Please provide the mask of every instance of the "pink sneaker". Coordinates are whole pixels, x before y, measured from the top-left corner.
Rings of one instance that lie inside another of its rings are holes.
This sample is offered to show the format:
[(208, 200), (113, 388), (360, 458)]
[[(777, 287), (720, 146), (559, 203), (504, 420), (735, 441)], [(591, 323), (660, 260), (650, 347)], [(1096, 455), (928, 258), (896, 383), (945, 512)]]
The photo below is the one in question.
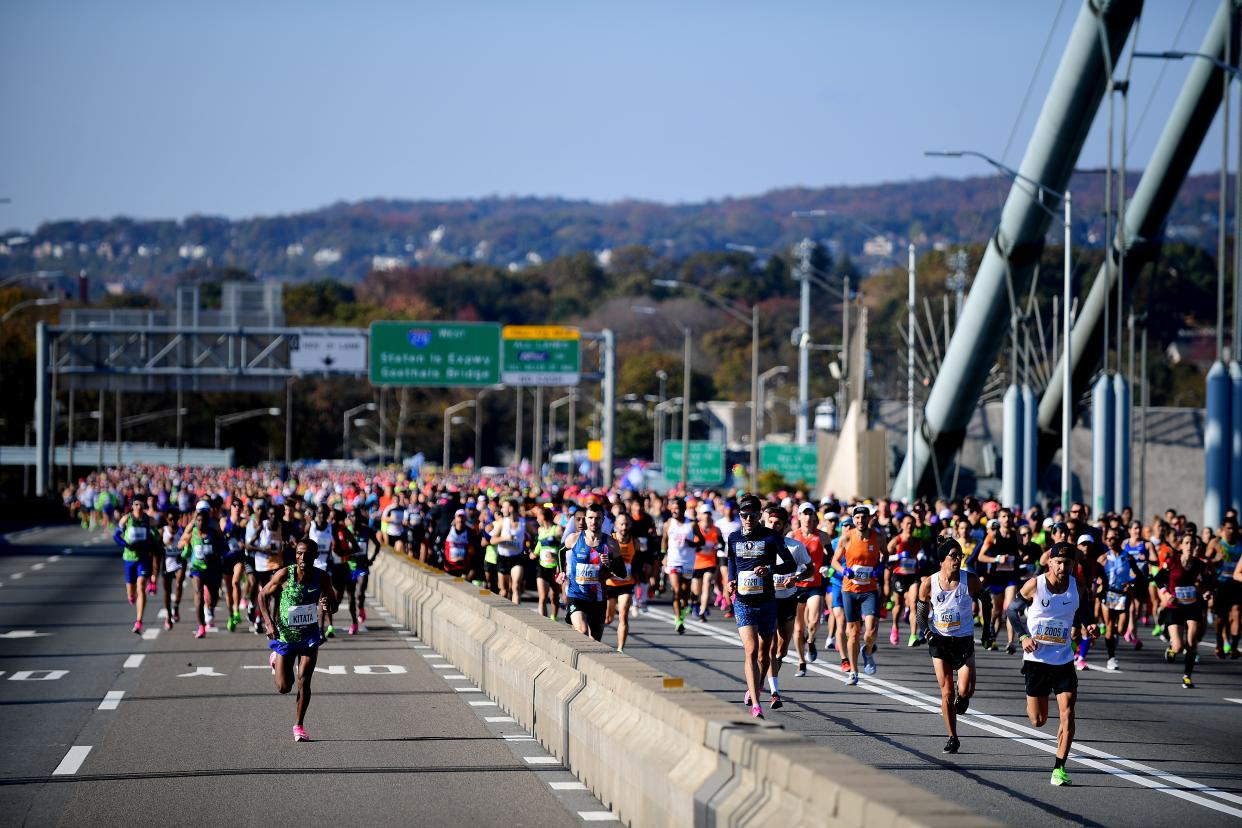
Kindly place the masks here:
[(136, 621), (131, 631), (136, 634), (142, 634), (142, 621)]
[(348, 632), (349, 635), (356, 635), (358, 630), (358, 624), (354, 623), (350, 625)]
[(276, 673), (277, 653), (274, 651), (269, 651), (269, 666), (274, 676)]
[(173, 622), (169, 619), (165, 619), (164, 624), (164, 630), (171, 630), (173, 627)]
[(206, 631), (205, 626), (200, 624), (197, 628), (194, 638), (198, 639), (205, 638)]
[(892, 627), (889, 638), (890, 644), (897, 646), (899, 639), (899, 633), (897, 627)]
[(359, 620), (364, 623), (366, 622), (367, 618), (366, 611), (364, 607), (359, 607), (358, 614)]
[(752, 718), (762, 719), (764, 718), (761, 706), (759, 705), (753, 705), (751, 708), (751, 712)]
[(309, 736), (303, 727), (298, 725), (295, 725), (292, 730), (293, 736), (295, 742), (307, 742), (311, 741)]

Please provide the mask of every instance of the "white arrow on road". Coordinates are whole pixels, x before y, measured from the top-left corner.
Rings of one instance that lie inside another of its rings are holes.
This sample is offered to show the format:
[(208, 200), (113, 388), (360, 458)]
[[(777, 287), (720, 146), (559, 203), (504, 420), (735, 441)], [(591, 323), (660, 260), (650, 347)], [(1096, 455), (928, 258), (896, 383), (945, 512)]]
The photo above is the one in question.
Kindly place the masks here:
[(49, 636), (53, 633), (38, 632), (33, 630), (13, 630), (6, 633), (0, 634), (0, 639), (23, 639)]
[(178, 677), (222, 677), (227, 674), (216, 671), (210, 666), (199, 666), (192, 672), (184, 674), (178, 674)]

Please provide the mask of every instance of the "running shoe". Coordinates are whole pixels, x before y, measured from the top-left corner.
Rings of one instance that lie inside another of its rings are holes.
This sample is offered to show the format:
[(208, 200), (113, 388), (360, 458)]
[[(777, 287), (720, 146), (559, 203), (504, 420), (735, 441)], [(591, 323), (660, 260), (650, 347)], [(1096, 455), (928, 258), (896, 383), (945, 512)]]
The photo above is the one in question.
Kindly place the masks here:
[(764, 717), (762, 711), (761, 706), (757, 705), (751, 705), (751, 712), (752, 718), (763, 719)]
[(1183, 676), (1182, 683), (1183, 689), (1193, 689), (1195, 685), (1192, 680), (1189, 676)]
[(894, 601), (890, 598), (885, 605), (885, 610), (892, 610), (894, 606)]
[(1134, 650), (1138, 651), (1143, 649), (1143, 643), (1141, 639), (1136, 636), (1134, 642)]
[(970, 703), (970, 699), (959, 695), (955, 698), (954, 705), (955, 712), (960, 715), (966, 713)]
[(226, 625), (228, 632), (233, 633), (236, 629), (238, 621), (234, 615), (230, 615)]
[(1234, 647), (1230, 655), (1230, 660), (1235, 660), (1239, 659), (1240, 655), (1240, 651), (1238, 647)]
[(349, 626), (348, 634), (352, 636), (358, 633), (358, 626), (355, 622)]
[(1219, 660), (1225, 660), (1225, 653), (1222, 647), (1218, 646), (1215, 649), (1215, 657)]
[(179, 606), (174, 606), (173, 613), (173, 619), (174, 623), (178, 623), (181, 621), (179, 609)]
[(954, 736), (949, 738), (942, 749), (942, 753), (949, 754), (956, 754), (960, 746), (960, 742), (958, 738)]
[(676, 632), (680, 635), (684, 635), (685, 631), (684, 624), (680, 619), (676, 625)]
[(700, 620), (705, 622), (709, 619), (710, 615), (710, 608), (709, 608), (702, 611), (700, 615)]
[(1173, 663), (1176, 658), (1177, 653), (1170, 647), (1165, 649), (1165, 659), (1166, 663)]
[(852, 686), (858, 684), (859, 680), (858, 675), (856, 671), (850, 671), (849, 676), (848, 684)]
[(617, 653), (622, 654), (624, 654), (624, 649), (620, 647), (617, 648)]
[(996, 651), (999, 649), (998, 644), (994, 638), (988, 641), (987, 649), (991, 651)]
[(1079, 671), (1084, 671), (1088, 669), (1088, 666), (1086, 660), (1080, 656), (1075, 656), (1074, 661), (1075, 669)]
[(780, 708), (783, 706), (783, 702), (780, 697), (779, 693), (774, 692), (771, 696), (770, 705), (770, 709), (775, 710)]
[(1016, 646), (1011, 642), (1006, 645), (1005, 651), (1009, 655), (1014, 655), (1016, 651)]
[(921, 639), (917, 633), (911, 633), (908, 640), (907, 645), (908, 649), (914, 647), (921, 643)]
[(1114, 657), (1110, 657), (1106, 663), (1106, 670), (1111, 671), (1118, 671), (1118, 660)]
[(164, 630), (172, 630), (173, 624), (171, 620), (166, 618), (164, 622)]
[(1072, 786), (1072, 782), (1068, 774), (1063, 767), (1058, 768), (1054, 768), (1051, 775), (1050, 784), (1056, 786)]
[(896, 646), (899, 640), (899, 633), (897, 627), (891, 627), (889, 639), (891, 645)]
[(329, 625), (325, 631), (325, 636), (328, 638), (335, 638), (335, 626)]
[(1128, 643), (1133, 644), (1138, 640), (1131, 629), (1124, 634), (1123, 639)]
[(832, 650), (835, 646), (835, 641), (833, 636), (828, 636), (826, 639), (826, 647)]
[(365, 623), (367, 619), (366, 611), (365, 608), (360, 606), (358, 610), (359, 621)]
[(862, 654), (863, 668), (863, 672), (868, 675), (874, 675), (876, 672), (876, 665), (873, 654), (864, 651)]
[(805, 662), (799, 664), (798, 669), (795, 674), (795, 677), (805, 677), (807, 674), (807, 666)]
[(142, 621), (135, 621), (132, 630), (133, 633), (138, 634), (142, 633)]
[(851, 662), (847, 659), (842, 659), (841, 664), (841, 668), (843, 672), (847, 673), (847, 674), (851, 672), (852, 668)]
[(307, 742), (311, 741), (310, 737), (302, 726), (296, 725), (292, 728), (293, 737), (295, 742)]
[(1157, 624), (1152, 630), (1152, 637), (1163, 638), (1165, 630), (1163, 626)]
[(272, 672), (273, 677), (276, 673), (277, 653), (274, 651), (269, 651), (269, 666)]
[(701, 615), (700, 609), (698, 605), (695, 605), (692, 609), (692, 614), (695, 619), (699, 619)]
[(1230, 642), (1225, 642), (1223, 645), (1223, 649), (1226, 655), (1231, 655), (1233, 650)]
[(195, 633), (194, 637), (197, 639), (201, 639), (205, 637), (206, 633), (206, 629), (204, 625), (199, 625)]
[(749, 690), (747, 690), (744, 695), (743, 704), (746, 705), (751, 705), (751, 696)]

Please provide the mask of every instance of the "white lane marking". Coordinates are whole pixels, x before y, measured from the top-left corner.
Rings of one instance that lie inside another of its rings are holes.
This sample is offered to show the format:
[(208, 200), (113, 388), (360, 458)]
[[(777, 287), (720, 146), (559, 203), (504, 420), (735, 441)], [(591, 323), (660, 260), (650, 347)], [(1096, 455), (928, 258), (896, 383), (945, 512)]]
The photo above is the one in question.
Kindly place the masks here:
[(124, 691), (108, 691), (98, 707), (97, 710), (116, 710), (119, 706), (119, 704), (125, 694)]
[(355, 665), (352, 672), (357, 675), (388, 675), (405, 674), (407, 671), (405, 667), (400, 665), (391, 665), (380, 664), (376, 665)]
[(66, 754), (52, 774), (53, 775), (75, 775), (92, 749), (92, 746), (72, 746)]
[(61, 559), (61, 555), (52, 555), (47, 558), (47, 562), (55, 562)]
[(551, 756), (526, 756), (522, 759), (529, 764), (560, 764), (559, 760)]
[(442, 676), (445, 680), (469, 680), (469, 678), (462, 674), (447, 674)]
[(24, 577), (24, 574), (21, 572), (15, 572), (10, 575), (11, 580), (18, 580)]
[(193, 672), (178, 675), (177, 677), (224, 677), (226, 674), (216, 671), (210, 666), (200, 666), (195, 668)]
[(457, 687), (453, 688), (456, 692), (463, 693), (467, 693), (482, 692), (479, 688), (471, 686), (465, 687)]
[(52, 635), (52, 633), (45, 633), (32, 630), (12, 630), (0, 635), (0, 639), (10, 640), (17, 639), (23, 639), (45, 637)]
[[(1084, 745), (1075, 745), (1068, 759), (1094, 769), (1103, 771), (1136, 784), (1236, 817), (1242, 817), (1242, 811), (1197, 795), (1203, 794), (1234, 802), (1242, 802), (1241, 797)], [(1056, 755), (1056, 742), (1044, 733), (976, 710), (958, 717), (958, 722), (1011, 739), (1039, 750)], [(939, 716), (939, 699), (895, 683), (869, 676), (860, 676), (859, 687)], [(687, 620), (685, 628), (741, 648), (741, 641), (701, 622)], [(1149, 773), (1157, 779), (1149, 779), (1085, 757), (1082, 753)], [(808, 669), (845, 684), (849, 677), (817, 664), (809, 664)], [(674, 615), (653, 608), (648, 615), (674, 621)], [(1170, 782), (1197, 791), (1192, 793), (1167, 787)], [(1037, 739), (1022, 738), (1019, 733), (1029, 733)], [(786, 658), (786, 663), (795, 663), (796, 657), (791, 655)]]
[(428, 645), (422, 644), (416, 644), (412, 645), (414, 649), (426, 650), (431, 649)]
[(524, 734), (505, 734), (500, 737), (506, 741), (535, 741), (535, 737)]
[(516, 723), (516, 718), (509, 716), (488, 716), (484, 717), (486, 722), (491, 723)]
[(143, 640), (152, 640), (157, 639), (161, 631), (157, 628), (148, 628), (142, 632), (141, 636)]
[(22, 670), (16, 671), (10, 675), (8, 681), (51, 681), (58, 680), (69, 674), (70, 670), (60, 669), (48, 670)]
[(552, 790), (565, 791), (583, 791), (587, 790), (585, 784), (580, 782), (550, 782), (549, 785)]
[(444, 660), (444, 657), (437, 654), (420, 653), (420, 655), (427, 660)]
[(40, 571), (44, 569), (46, 564), (41, 562), (40, 563), (36, 563), (31, 566), (31, 571)]
[(442, 670), (452, 670), (456, 669), (454, 665), (445, 663), (447, 664), (437, 664), (431, 665), (433, 669)]
[(1225, 701), (1241, 704), (1242, 704), (1242, 699), (1238, 698), (1225, 698)]
[(577, 816), (585, 821), (619, 821), (619, 817), (610, 812), (604, 811), (595, 812), (591, 811), (579, 811)]
[(498, 706), (496, 702), (488, 700), (479, 700), (475, 701), (469, 701), (469, 705), (473, 707), (488, 706)]
[(133, 654), (128, 656), (122, 667), (128, 669), (140, 667), (146, 656), (142, 654)]

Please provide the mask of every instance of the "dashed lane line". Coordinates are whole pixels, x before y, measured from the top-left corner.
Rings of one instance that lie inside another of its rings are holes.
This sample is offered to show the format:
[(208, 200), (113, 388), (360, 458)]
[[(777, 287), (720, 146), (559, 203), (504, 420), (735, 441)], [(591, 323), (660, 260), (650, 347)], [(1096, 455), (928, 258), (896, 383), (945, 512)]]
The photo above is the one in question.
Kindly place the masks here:
[(92, 746), (72, 746), (66, 754), (52, 774), (53, 776), (72, 775), (76, 774), (92, 749)]

